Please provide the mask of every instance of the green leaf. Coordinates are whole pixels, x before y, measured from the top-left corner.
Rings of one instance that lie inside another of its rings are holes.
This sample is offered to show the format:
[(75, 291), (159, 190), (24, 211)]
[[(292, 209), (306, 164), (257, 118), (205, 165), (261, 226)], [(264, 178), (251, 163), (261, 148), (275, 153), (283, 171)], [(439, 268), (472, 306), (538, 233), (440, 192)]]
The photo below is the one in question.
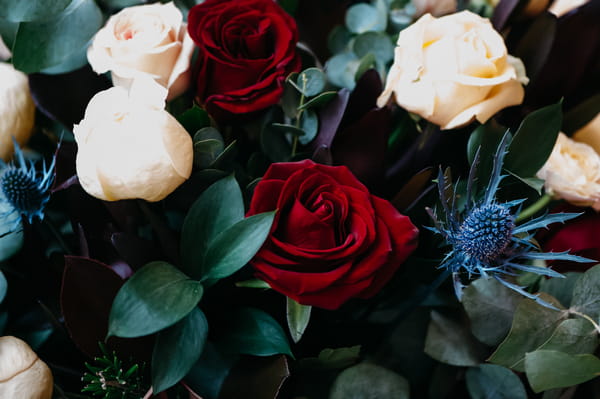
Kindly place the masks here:
[(348, 49), (348, 44), (352, 41), (353, 35), (345, 26), (341, 25), (336, 25), (331, 31), (328, 37), (328, 47), (331, 54), (336, 54), (344, 51)]
[(375, 56), (371, 53), (367, 53), (367, 54), (363, 56), (360, 60), (360, 61), (359, 65), (355, 74), (355, 80), (358, 81), (363, 74), (368, 70), (376, 67), (377, 63), (376, 62)]
[(192, 280), (173, 266), (164, 262), (151, 262), (135, 273), (120, 289), (113, 302), (109, 318), (109, 331), (108, 336), (116, 336), (129, 338), (148, 335), (170, 326), (182, 319), (197, 305), (203, 295), (203, 287), (199, 282)]
[(477, 186), (482, 188), (486, 186), (492, 171), (494, 155), (506, 131), (507, 130), (491, 121), (479, 127), (470, 135), (467, 147), (467, 155), (469, 163), (473, 163), (476, 152), (480, 147), (479, 163), (477, 167)]
[(244, 218), (244, 205), (241, 191), (238, 184), (233, 175), (231, 175), (216, 182), (202, 193), (189, 210), (182, 227), (181, 251), (184, 268), (192, 277), (199, 277), (206, 253), (210, 245), (219, 234)]
[(355, 366), (348, 368), (338, 375), (331, 388), (329, 399), (349, 399), (382, 398), (409, 399), (409, 384), (407, 379), (393, 371), (377, 365), (368, 363), (362, 363)]
[(93, 0), (74, 0), (64, 11), (54, 18), (43, 22), (22, 22), (19, 27), (13, 49), (13, 63), (16, 68), (26, 73), (34, 73), (60, 64), (82, 49), (86, 47), (96, 32), (103, 26), (103, 16), (101, 11)]
[(568, 135), (571, 135), (582, 128), (600, 113), (600, 93), (592, 96), (581, 102), (567, 111), (564, 117), (562, 130)]
[(540, 281), (540, 291), (545, 292), (556, 298), (565, 308), (571, 306), (573, 291), (575, 284), (582, 274), (578, 272), (568, 272), (563, 274), (566, 278), (548, 278), (550, 279), (542, 278)]
[(508, 173), (516, 178), (523, 183), (532, 188), (539, 194), (537, 195), (541, 195), (541, 191), (544, 186), (545, 182), (543, 179), (541, 179), (534, 177), (524, 178), (517, 175), (509, 171), (508, 172)]
[(152, 386), (155, 393), (162, 392), (179, 382), (191, 369), (201, 356), (208, 334), (208, 324), (204, 313), (196, 306), (186, 317), (174, 325), (159, 333), (156, 339), (152, 356)]
[(18, 22), (42, 20), (46, 20), (54, 17), (62, 12), (68, 7), (72, 0), (0, 0), (0, 19), (4, 19), (13, 22)]
[(267, 124), (262, 130), (260, 139), (262, 151), (273, 162), (283, 162), (288, 161), (291, 153), (291, 145), (282, 133), (268, 125)]
[(197, 393), (204, 399), (217, 399), (224, 383), (235, 363), (238, 358), (238, 355), (228, 356), (219, 352), (214, 344), (209, 341), (206, 344), (203, 352), (200, 358), (193, 366), (188, 374), (185, 378), (185, 382)]
[(528, 380), (534, 392), (538, 393), (549, 389), (567, 387), (582, 383), (600, 375), (600, 359), (590, 354), (576, 355), (571, 355), (557, 351), (547, 350), (539, 350), (527, 354), (525, 358), (525, 369)]
[(361, 58), (365, 57), (368, 53), (374, 56), (378, 63), (384, 65), (394, 58), (394, 45), (390, 38), (387, 34), (379, 32), (366, 32), (356, 37), (353, 44), (353, 50), (356, 55)]
[(299, 366), (308, 369), (326, 369), (326, 370), (346, 368), (355, 364), (359, 361), (361, 346), (357, 344), (357, 346), (337, 348), (326, 348), (320, 351), (317, 358), (304, 358), (299, 361)]
[(328, 91), (320, 94), (302, 105), (297, 107), (298, 111), (311, 108), (318, 107), (325, 105), (331, 101), (331, 100), (337, 96), (337, 92), (333, 91)]
[(471, 399), (527, 399), (527, 393), (519, 377), (507, 368), (501, 366), (489, 364), (482, 364), (475, 368), (469, 368), (466, 373), (466, 383)]
[(299, 4), (299, 0), (281, 0), (277, 2), (287, 13), (293, 16), (294, 16), (295, 13)]
[(431, 321), (428, 327), (424, 350), (426, 354), (440, 362), (456, 366), (478, 366), (483, 358), (483, 348), (471, 336), (467, 330), (463, 326), (435, 311), (431, 311)]
[(11, 22), (6, 20), (0, 19), (0, 36), (4, 42), (8, 49), (12, 49), (19, 25), (19, 22)]
[(229, 315), (229, 326), (219, 342), (219, 346), (228, 352), (258, 356), (269, 356), (277, 354), (285, 354), (293, 356), (284, 331), (278, 323), (268, 314), (261, 310), (253, 308), (242, 308)]
[(311, 97), (316, 95), (322, 92), (325, 87), (326, 81), (325, 75), (321, 69), (312, 67), (303, 71), (299, 74), (297, 78), (295, 87), (302, 93), (307, 97)]
[(364, 3), (360, 3), (352, 6), (346, 11), (345, 22), (346, 26), (350, 32), (360, 34), (369, 31), (384, 32), (387, 26), (387, 15), (383, 14), (374, 6)]
[(6, 279), (1, 270), (0, 272), (0, 302), (1, 304), (5, 297), (7, 292), (8, 284)]
[(355, 86), (355, 76), (359, 66), (360, 62), (359, 58), (352, 52), (344, 52), (346, 53), (341, 53), (334, 56), (327, 61), (325, 70), (328, 80), (334, 85), (347, 88), (352, 90)]
[(129, 7), (142, 4), (146, 2), (146, 0), (100, 0), (101, 3), (105, 5), (105, 7), (112, 9), (121, 9), (127, 7)]
[(531, 113), (524, 119), (514, 136), (505, 159), (505, 167), (513, 173), (522, 177), (532, 177), (544, 164), (550, 155), (558, 136), (562, 122), (561, 104), (559, 103), (542, 108)]
[(514, 314), (518, 304), (522, 300), (522, 296), (514, 291), (509, 289), (493, 279), (480, 278), (474, 281), (464, 289), (463, 294), (462, 302), (471, 322), (471, 329), (476, 338), (487, 345), (494, 346), (500, 343), (510, 330)]
[(211, 243), (206, 253), (202, 267), (202, 280), (220, 279), (228, 276), (234, 273), (244, 266), (258, 251), (269, 234), (273, 220), (275, 215), (275, 211), (258, 214), (251, 216), (240, 221), (218, 235)]
[(586, 271), (577, 281), (574, 286), (571, 308), (579, 312), (587, 315), (597, 321), (600, 317), (600, 265), (597, 265)]
[(276, 131), (280, 132), (284, 134), (288, 133), (297, 136), (301, 136), (305, 135), (305, 131), (300, 128), (293, 125), (288, 124), (276, 123), (271, 123), (271, 128)]
[(286, 297), (286, 313), (288, 326), (292, 340), (296, 343), (300, 341), (309, 322), (312, 308), (312, 306), (303, 305), (288, 297)]
[(194, 150), (194, 164), (201, 169), (205, 169), (210, 167), (224, 150), (224, 144), (223, 139), (218, 130), (212, 127), (205, 127), (197, 131), (193, 138)]
[(196, 104), (193, 107), (187, 110), (177, 117), (177, 119), (182, 126), (191, 134), (193, 134), (203, 128), (210, 126), (210, 118), (208, 114), (205, 110), (200, 108)]
[(587, 320), (579, 318), (580, 319), (569, 319), (562, 321), (555, 330), (550, 338), (542, 345), (537, 350), (555, 350), (570, 354), (576, 354), (593, 353), (598, 345), (598, 335), (592, 323)]
[[(530, 352), (538, 348), (549, 339), (556, 327), (568, 316), (567, 312), (553, 310), (546, 307), (541, 306), (534, 301), (529, 299), (523, 299), (517, 307), (509, 334), (498, 347), (488, 360), (491, 362), (520, 371), (524, 371), (524, 366), (523, 361), (527, 352)], [(559, 307), (560, 305), (555, 299), (546, 294), (542, 293), (540, 297), (547, 302)]]
[(317, 115), (315, 111), (309, 109), (304, 111), (301, 117), (300, 123), (301, 127), (305, 134), (299, 137), (300, 144), (306, 145), (312, 141), (316, 136), (318, 132), (319, 125), (319, 121)]
[(267, 289), (271, 289), (271, 287), (266, 281), (257, 278), (253, 279), (236, 282), (235, 286), (242, 288), (246, 288)]

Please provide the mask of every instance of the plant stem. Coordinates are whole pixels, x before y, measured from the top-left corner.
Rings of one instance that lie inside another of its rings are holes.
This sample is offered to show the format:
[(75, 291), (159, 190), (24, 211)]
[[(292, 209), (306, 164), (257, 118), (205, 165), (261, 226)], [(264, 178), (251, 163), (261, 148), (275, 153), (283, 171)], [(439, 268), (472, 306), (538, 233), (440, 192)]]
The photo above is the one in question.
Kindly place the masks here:
[(534, 203), (520, 212), (515, 221), (517, 223), (530, 217), (537, 213), (545, 207), (551, 202), (552, 198), (549, 194), (545, 194), (541, 197)]
[(569, 309), (569, 313), (583, 318), (589, 321), (594, 327), (597, 333), (600, 334), (600, 325), (594, 321), (591, 317), (587, 315), (576, 311), (571, 309)]
[[(302, 89), (299, 104), (297, 108), (301, 108), (304, 104), (305, 98), (304, 90), (305, 92), (307, 80), (305, 75), (301, 75), (302, 77)], [(295, 156), (299, 139), (297, 135), (294, 134), (292, 140), (292, 144), (291, 157)], [(300, 109), (296, 115), (296, 119), (295, 126), (300, 128), (301, 117), (305, 109)]]
[(47, 215), (43, 220), (43, 224), (47, 227), (49, 231), (56, 240), (59, 245), (64, 252), (68, 255), (72, 255), (72, 252), (62, 237), (62, 236), (48, 217)]

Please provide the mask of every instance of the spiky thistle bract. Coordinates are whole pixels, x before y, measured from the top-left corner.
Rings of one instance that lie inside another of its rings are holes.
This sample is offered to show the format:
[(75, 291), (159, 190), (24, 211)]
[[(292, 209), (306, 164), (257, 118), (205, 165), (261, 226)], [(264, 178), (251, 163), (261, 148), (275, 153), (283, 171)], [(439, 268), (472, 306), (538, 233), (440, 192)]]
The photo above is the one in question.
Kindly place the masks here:
[(449, 182), (440, 169), (437, 180), (437, 185), (443, 213), (442, 218), (430, 209), (426, 209), (435, 224), (428, 229), (443, 236), (446, 244), (452, 247), (445, 256), (440, 266), (452, 274), (456, 296), (460, 300), (465, 276), (469, 281), (475, 277), (494, 278), (503, 285), (544, 306), (555, 309), (553, 305), (543, 300), (537, 295), (527, 292), (525, 288), (506, 280), (511, 276), (515, 276), (521, 271), (552, 277), (565, 277), (559, 273), (549, 268), (530, 265), (533, 260), (564, 260), (578, 262), (592, 262), (592, 260), (562, 252), (541, 252), (533, 240), (536, 230), (557, 222), (563, 222), (581, 215), (577, 213), (563, 213), (547, 214), (517, 225), (515, 221), (524, 200), (518, 200), (507, 202), (499, 202), (496, 198), (500, 183), (506, 175), (502, 174), (503, 162), (510, 139), (508, 132), (503, 138), (494, 156), (492, 173), (481, 199), (476, 199), (473, 191), (479, 155), (478, 150), (472, 164), (467, 182), (464, 209), (459, 211), (456, 205), (456, 194), (446, 194), (458, 187)]
[(30, 224), (36, 218), (42, 220), (44, 216), (44, 209), (50, 197), (49, 189), (53, 181), (55, 160), (47, 167), (44, 160), (41, 172), (38, 172), (33, 161), (26, 161), (22, 151), (14, 140), (15, 156), (14, 160), (7, 164), (0, 159), (0, 212), (0, 219), (9, 224), (6, 231), (13, 232), (21, 230), (22, 218), (26, 218)]

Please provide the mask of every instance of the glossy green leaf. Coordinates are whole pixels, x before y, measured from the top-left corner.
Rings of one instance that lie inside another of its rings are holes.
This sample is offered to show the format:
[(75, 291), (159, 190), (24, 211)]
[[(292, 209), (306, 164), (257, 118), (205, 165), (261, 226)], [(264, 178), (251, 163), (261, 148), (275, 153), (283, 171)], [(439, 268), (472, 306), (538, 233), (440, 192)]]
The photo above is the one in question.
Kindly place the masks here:
[(481, 363), (483, 359), (483, 348), (469, 333), (463, 326), (450, 319), (438, 312), (432, 310), (431, 315), (431, 321), (428, 327), (424, 350), (427, 355), (443, 363), (458, 366), (475, 366)]
[(377, 64), (375, 56), (371, 53), (367, 53), (367, 54), (363, 56), (360, 60), (359, 65), (355, 74), (355, 80), (358, 81), (367, 70), (374, 68), (378, 65)]
[(7, 292), (8, 284), (6, 279), (1, 270), (0, 272), (0, 302), (1, 304), (5, 297)]
[(288, 326), (292, 340), (296, 343), (301, 339), (310, 320), (312, 306), (303, 305), (288, 297), (286, 299), (286, 313)]
[(162, 392), (179, 382), (191, 369), (200, 357), (204, 349), (208, 333), (208, 324), (204, 313), (196, 306), (187, 316), (174, 325), (160, 332), (156, 339), (152, 356), (152, 386), (155, 393)]
[(269, 356), (277, 354), (286, 354), (292, 356), (292, 353), (284, 331), (278, 323), (268, 314), (261, 310), (253, 308), (241, 308), (228, 315), (229, 319), (229, 326), (219, 342), (219, 346), (227, 352), (260, 356)]
[(600, 265), (597, 265), (586, 271), (577, 281), (574, 286), (571, 307), (574, 310), (587, 315), (597, 321), (600, 317)]
[(379, 32), (366, 32), (354, 38), (353, 50), (356, 55), (361, 58), (371, 53), (379, 63), (384, 64), (393, 59), (394, 55), (394, 45), (390, 38), (387, 34)]
[(542, 167), (550, 155), (558, 136), (562, 122), (562, 105), (558, 103), (540, 109), (529, 114), (522, 122), (514, 136), (505, 159), (505, 168), (517, 175), (525, 178), (534, 176), (538, 170)]
[(121, 288), (114, 299), (109, 318), (109, 331), (108, 336), (116, 336), (129, 338), (148, 335), (161, 330), (174, 324), (186, 316), (199, 302), (203, 293), (203, 287), (199, 282), (192, 280), (173, 266), (164, 262), (151, 262), (135, 273)]
[(210, 244), (214, 241), (219, 234), (244, 218), (244, 205), (241, 191), (238, 184), (233, 175), (231, 175), (218, 181), (205, 190), (190, 208), (182, 226), (181, 241), (181, 251), (184, 268), (192, 277), (201, 277), (201, 268)]
[(490, 346), (494, 346), (500, 343), (506, 336), (510, 330), (514, 314), (518, 304), (522, 300), (522, 296), (514, 291), (509, 289), (493, 279), (488, 279), (480, 278), (472, 283), (464, 289), (463, 293), (462, 302), (471, 322), (471, 329), (473, 334), (482, 342)]
[(244, 266), (258, 251), (269, 234), (275, 214), (275, 211), (258, 214), (251, 216), (240, 221), (221, 233), (216, 237), (212, 241), (206, 253), (202, 267), (202, 280), (220, 279), (228, 276), (234, 273)]
[(76, 0), (0, 0), (0, 19), (4, 19), (8, 21), (15, 22), (32, 21), (47, 20), (56, 16), (65, 10), (72, 1), (75, 2)]
[(382, 398), (409, 399), (410, 395), (410, 389), (408, 380), (402, 376), (393, 371), (375, 364), (366, 363), (362, 363), (355, 366), (348, 368), (338, 375), (331, 388), (329, 399), (349, 399)]
[(466, 383), (471, 399), (527, 399), (527, 393), (519, 377), (510, 370), (501, 366), (489, 364), (482, 364), (475, 368), (469, 368), (466, 373)]
[(534, 392), (538, 393), (549, 389), (567, 387), (579, 384), (594, 378), (600, 376), (600, 359), (590, 354), (576, 355), (572, 355), (557, 351), (549, 350), (539, 350), (532, 352), (526, 354), (525, 361), (525, 369), (528, 380)]
[(193, 366), (185, 378), (185, 382), (197, 393), (204, 399), (218, 399), (219, 394), (226, 379), (239, 356), (237, 355), (229, 355), (219, 352), (214, 344), (208, 341), (200, 358)]
[(304, 103), (302, 106), (298, 106), (296, 110), (310, 109), (308, 108), (320, 107), (327, 104), (330, 101), (337, 96), (337, 92), (333, 91), (328, 91), (320, 94), (309, 101)]
[(190, 134), (194, 134), (201, 129), (210, 126), (210, 118), (208, 114), (205, 110), (200, 108), (196, 104), (193, 107), (187, 110), (177, 117), (178, 120), (182, 125)]
[(563, 125), (563, 130), (567, 135), (573, 134), (578, 130), (582, 128), (600, 113), (600, 92), (588, 98), (567, 111), (564, 116)]
[(301, 72), (298, 76), (296, 80), (295, 87), (302, 93), (307, 97), (311, 97), (316, 95), (322, 92), (325, 87), (326, 81), (325, 75), (321, 69), (312, 67)]
[(496, 124), (492, 121), (475, 129), (469, 138), (467, 146), (467, 155), (469, 163), (472, 164), (477, 150), (480, 149), (479, 163), (477, 166), (477, 186), (482, 189), (486, 186), (492, 171), (494, 155), (506, 131), (506, 129)]
[(369, 31), (384, 32), (387, 25), (387, 16), (376, 7), (365, 3), (360, 3), (352, 6), (346, 11), (345, 22), (346, 26), (350, 32), (360, 34)]
[(592, 323), (582, 318), (564, 320), (554, 331), (551, 337), (542, 345), (537, 350), (556, 350), (570, 354), (576, 354), (593, 353), (598, 345), (598, 335)]
[[(529, 299), (523, 299), (517, 307), (509, 334), (498, 347), (488, 360), (491, 362), (520, 371), (524, 371), (524, 366), (523, 361), (527, 352), (530, 352), (538, 348), (548, 340), (558, 325), (569, 316), (566, 312), (553, 310), (538, 304), (534, 301)], [(557, 306), (561, 306), (555, 299), (548, 295), (542, 293), (540, 296), (543, 300)]]
[(301, 144), (305, 145), (311, 142), (316, 136), (318, 132), (319, 126), (319, 122), (318, 117), (315, 111), (309, 109), (304, 111), (301, 117), (300, 123), (301, 127), (305, 134), (299, 137), (299, 140)]
[(13, 48), (13, 63), (16, 68), (26, 73), (34, 73), (60, 64), (85, 47), (103, 24), (103, 16), (101, 11), (93, 0), (74, 0), (64, 11), (54, 18), (43, 22), (24, 22), (20, 24)]

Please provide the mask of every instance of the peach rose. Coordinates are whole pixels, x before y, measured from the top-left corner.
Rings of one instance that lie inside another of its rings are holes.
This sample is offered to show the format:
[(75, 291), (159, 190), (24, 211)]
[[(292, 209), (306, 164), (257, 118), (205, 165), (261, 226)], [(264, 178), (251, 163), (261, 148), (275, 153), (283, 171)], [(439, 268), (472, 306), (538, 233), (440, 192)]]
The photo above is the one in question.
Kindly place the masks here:
[(415, 16), (419, 17), (427, 13), (433, 14), (431, 15), (435, 16), (440, 16), (456, 12), (457, 6), (457, 0), (411, 0), (414, 6), (416, 11)]
[(12, 136), (21, 145), (25, 144), (30, 138), (34, 124), (35, 110), (35, 106), (30, 93), (28, 79), (25, 74), (15, 69), (11, 64), (0, 62), (0, 159), (7, 160), (12, 157), (13, 151), (13, 147)]
[(558, 198), (562, 198), (575, 205), (582, 206), (592, 206), (595, 210), (600, 211), (600, 156), (589, 145), (575, 141), (561, 132), (550, 156), (542, 168), (536, 174), (538, 178), (545, 180), (545, 188), (547, 192)]
[(12, 336), (4, 336), (0, 338), (0, 398), (20, 398), (51, 399), (53, 390), (53, 377), (51, 372), (47, 365), (36, 355), (26, 342)]
[(149, 201), (159, 201), (172, 192), (190, 176), (193, 162), (193, 146), (191, 137), (173, 116), (163, 109), (167, 90), (150, 79), (145, 82), (141, 78), (134, 80), (129, 91), (121, 87), (114, 87), (96, 94), (90, 101), (86, 109), (84, 118), (73, 130), (78, 146), (76, 163), (77, 173), (81, 185), (89, 194), (100, 199), (111, 201), (123, 199), (140, 198)]
[(508, 54), (503, 39), (493, 28), (489, 20), (467, 11), (437, 18), (427, 14), (399, 33), (394, 62), (388, 75), (385, 89), (378, 99), (378, 106), (383, 107), (393, 94), (398, 105), (446, 129), (458, 128), (476, 120), (483, 123), (500, 110), (508, 106), (520, 104), (524, 96), (523, 84), (528, 82), (522, 62)]
[(190, 83), (190, 64), (194, 46), (189, 35), (180, 10), (171, 2), (166, 4), (154, 4), (129, 7), (110, 17), (105, 25), (95, 36), (87, 54), (88, 60), (94, 71), (100, 74), (110, 71), (114, 85), (127, 88), (131, 85), (133, 78), (143, 75), (149, 75), (169, 90), (168, 100), (174, 98), (186, 90)]

